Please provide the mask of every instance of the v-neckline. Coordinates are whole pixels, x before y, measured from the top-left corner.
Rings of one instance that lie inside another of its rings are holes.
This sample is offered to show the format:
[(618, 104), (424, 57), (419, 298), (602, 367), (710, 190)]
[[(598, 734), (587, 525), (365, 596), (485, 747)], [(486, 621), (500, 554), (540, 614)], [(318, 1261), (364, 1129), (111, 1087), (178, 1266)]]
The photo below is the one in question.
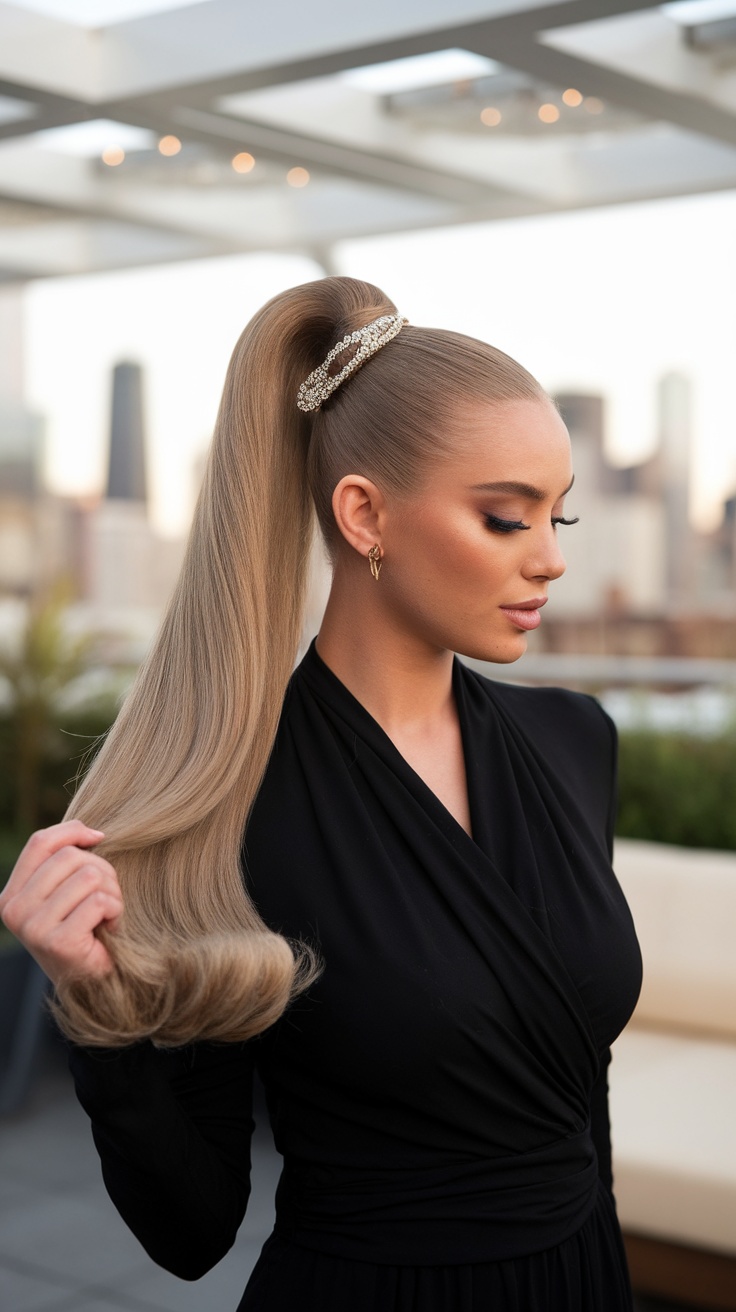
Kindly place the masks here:
[(451, 676), (452, 689), (460, 731), (471, 832), (467, 831), (438, 795), (406, 759), (388, 733), (324, 660), (316, 649), (316, 637), (312, 640), (303, 660), (309, 670), (309, 660), (313, 660), (317, 670), (340, 691), (369, 723), (374, 733), (379, 736), (389, 753), (394, 755), (425, 795), (438, 810), (447, 825), (475, 848), (487, 856), (477, 839), (478, 827), (475, 799), (475, 781), (471, 778), (468, 730), (462, 684), (462, 663), (454, 652)]
[[(455, 871), (470, 877), (471, 897), (485, 896), (493, 889), (495, 911), (508, 926), (518, 925), (517, 917), (522, 913), (525, 932), (532, 932), (536, 954), (551, 978), (563, 979), (569, 1004), (589, 1042), (595, 1047), (591, 1023), (581, 995), (559, 952), (550, 931), (535, 913), (535, 906), (524, 896), (514, 881), (509, 880), (495, 849), (494, 804), (504, 804), (503, 796), (489, 798), (489, 780), (513, 766), (504, 756), (489, 762), (490, 741), (473, 740), (475, 690), (479, 677), (454, 654), (452, 677), (464, 754), (472, 835), (468, 833), (439, 798), (402, 755), (380, 724), (320, 657), (313, 641), (298, 668), (314, 696), (351, 731), (345, 742), (350, 744), (353, 764), (359, 759), (357, 737), (383, 762), (426, 815), (429, 829), (421, 838), (428, 843), (427, 861), (434, 847), (430, 824), (434, 826), (453, 849), (459, 864)], [(494, 721), (503, 740), (505, 717), (497, 701), (492, 680), (484, 680), (483, 705), (492, 704)], [(383, 795), (378, 802), (385, 806), (388, 800)], [(498, 817), (502, 829), (505, 817)]]

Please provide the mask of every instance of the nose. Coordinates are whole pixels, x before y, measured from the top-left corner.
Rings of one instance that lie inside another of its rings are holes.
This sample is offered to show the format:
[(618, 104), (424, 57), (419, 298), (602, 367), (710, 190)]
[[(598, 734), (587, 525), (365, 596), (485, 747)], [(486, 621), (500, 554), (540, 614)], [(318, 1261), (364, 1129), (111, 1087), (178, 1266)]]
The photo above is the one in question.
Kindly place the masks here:
[(559, 544), (559, 540), (554, 526), (550, 524), (534, 544), (534, 548), (528, 555), (523, 572), (524, 576), (530, 580), (535, 579), (542, 579), (548, 581), (559, 578), (565, 571), (566, 563)]

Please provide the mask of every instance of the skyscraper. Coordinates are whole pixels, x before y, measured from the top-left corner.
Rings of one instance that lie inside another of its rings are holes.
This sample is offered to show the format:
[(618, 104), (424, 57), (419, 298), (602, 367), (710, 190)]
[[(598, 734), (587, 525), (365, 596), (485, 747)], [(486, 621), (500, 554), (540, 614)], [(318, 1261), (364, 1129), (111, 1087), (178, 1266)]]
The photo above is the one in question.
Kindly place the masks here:
[(142, 371), (138, 363), (122, 362), (114, 366), (109, 460), (106, 498), (141, 503), (147, 503), (147, 484), (145, 462), (145, 443), (143, 414)]
[(561, 615), (601, 615), (614, 605), (636, 613), (657, 611), (664, 605), (664, 509), (660, 500), (638, 488), (636, 471), (610, 466), (604, 451), (605, 408), (603, 396), (569, 392), (555, 397), (570, 434), (576, 482), (565, 505), (573, 515), (580, 513), (580, 526), (560, 539), (569, 570), (555, 585), (553, 595), (555, 612)]
[(693, 531), (689, 521), (689, 494), (692, 430), (692, 386), (689, 378), (681, 373), (671, 371), (659, 380), (657, 397), (658, 403), (659, 438), (662, 463), (662, 495), (665, 507), (667, 546), (667, 589), (670, 602), (683, 603), (691, 594), (693, 583)]
[(570, 434), (576, 481), (576, 492), (584, 499), (598, 496), (603, 490), (606, 472), (603, 450), (604, 438), (604, 399), (600, 394), (559, 393), (554, 397)]
[(148, 517), (142, 368), (137, 363), (123, 362), (114, 366), (108, 474), (105, 496), (90, 516), (87, 599), (107, 616), (126, 612), (132, 617), (135, 612), (159, 609), (170, 593), (180, 566), (183, 544), (159, 537)]

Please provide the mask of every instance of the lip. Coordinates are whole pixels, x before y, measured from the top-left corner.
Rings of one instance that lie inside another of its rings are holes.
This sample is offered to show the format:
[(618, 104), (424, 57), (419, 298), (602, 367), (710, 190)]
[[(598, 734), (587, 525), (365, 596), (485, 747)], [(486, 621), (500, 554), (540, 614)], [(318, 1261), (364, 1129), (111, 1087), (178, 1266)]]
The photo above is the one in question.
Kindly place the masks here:
[(537, 610), (544, 606), (548, 600), (547, 596), (533, 598), (527, 601), (502, 605), (500, 609), (517, 611), (522, 610)]
[(514, 626), (519, 630), (529, 631), (538, 627), (541, 622), (540, 608), (546, 604), (547, 597), (541, 597), (511, 605), (506, 605), (500, 607), (507, 615)]

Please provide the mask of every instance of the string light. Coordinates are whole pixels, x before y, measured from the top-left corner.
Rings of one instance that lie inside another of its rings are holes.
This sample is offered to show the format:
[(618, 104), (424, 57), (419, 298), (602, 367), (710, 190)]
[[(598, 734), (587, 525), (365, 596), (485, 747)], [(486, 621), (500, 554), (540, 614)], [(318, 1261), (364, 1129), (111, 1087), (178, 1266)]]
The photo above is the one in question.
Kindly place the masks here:
[(234, 156), (231, 162), (234, 170), (238, 173), (244, 174), (250, 172), (253, 168), (255, 164), (255, 158), (248, 152), (240, 152)]
[(286, 179), (288, 184), (295, 188), (300, 188), (306, 186), (310, 180), (310, 175), (307, 169), (297, 166), (288, 171)]
[(583, 108), (588, 112), (592, 114), (600, 114), (604, 109), (603, 101), (596, 97), (591, 96), (585, 98), (583, 102)]
[(557, 121), (560, 117), (560, 111), (553, 103), (543, 103), (538, 110), (538, 116), (541, 121), (545, 123), (552, 123)]
[(502, 121), (502, 114), (497, 108), (489, 106), (480, 111), (480, 119), (484, 125), (492, 127), (496, 126)]
[(102, 159), (105, 164), (111, 167), (121, 165), (125, 158), (125, 152), (119, 145), (112, 145), (105, 148), (102, 153)]
[(567, 88), (562, 95), (562, 99), (565, 104), (570, 107), (577, 107), (581, 105), (583, 101), (583, 95), (579, 90), (572, 88)]
[(182, 147), (181, 141), (174, 135), (165, 135), (158, 141), (158, 149), (161, 154), (168, 157), (173, 156), (179, 153)]

